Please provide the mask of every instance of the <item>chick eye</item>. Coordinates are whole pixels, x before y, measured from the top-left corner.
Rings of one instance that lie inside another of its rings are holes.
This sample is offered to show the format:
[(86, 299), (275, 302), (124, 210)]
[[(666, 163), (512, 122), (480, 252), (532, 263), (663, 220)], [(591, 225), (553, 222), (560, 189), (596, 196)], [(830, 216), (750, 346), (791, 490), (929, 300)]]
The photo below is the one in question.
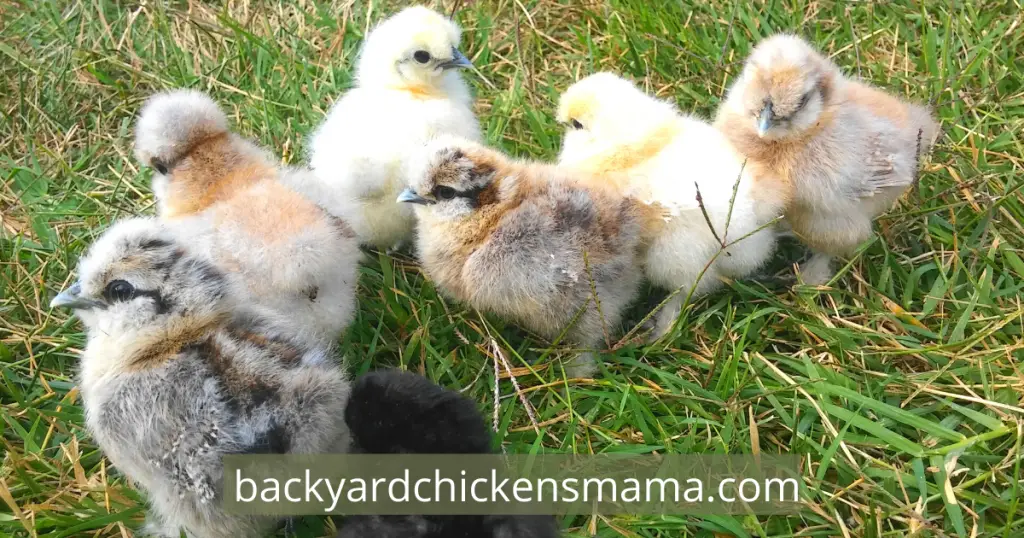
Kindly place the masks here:
[(424, 50), (417, 50), (413, 55), (414, 59), (421, 64), (425, 64), (431, 60), (431, 54)]
[(160, 160), (156, 158), (151, 160), (151, 166), (159, 173), (165, 175), (167, 174), (168, 170), (167, 166)]
[(438, 186), (435, 192), (437, 197), (445, 200), (449, 200), (455, 197), (457, 193), (456, 193), (455, 189), (447, 186)]
[(570, 125), (575, 129), (580, 130), (584, 129), (584, 126), (579, 121), (575, 119), (571, 119), (570, 121)]
[(107, 300), (113, 302), (120, 302), (127, 301), (133, 298), (135, 294), (135, 289), (129, 282), (122, 280), (114, 280), (107, 285), (104, 291), (104, 295)]

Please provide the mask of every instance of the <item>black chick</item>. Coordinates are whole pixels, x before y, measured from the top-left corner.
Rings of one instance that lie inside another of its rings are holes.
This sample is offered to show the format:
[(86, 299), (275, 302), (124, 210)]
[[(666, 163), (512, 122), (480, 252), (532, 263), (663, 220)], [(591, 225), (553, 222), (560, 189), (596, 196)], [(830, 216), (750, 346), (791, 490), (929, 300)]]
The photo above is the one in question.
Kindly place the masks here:
[[(353, 437), (353, 452), (379, 454), (464, 454), (491, 453), (491, 435), (485, 420), (473, 401), (415, 374), (394, 370), (367, 373), (356, 381), (344, 417)], [(559, 535), (554, 518), (549, 516), (451, 515), (405, 515), (373, 516), (348, 516), (341, 525), (338, 538), (553, 538)]]

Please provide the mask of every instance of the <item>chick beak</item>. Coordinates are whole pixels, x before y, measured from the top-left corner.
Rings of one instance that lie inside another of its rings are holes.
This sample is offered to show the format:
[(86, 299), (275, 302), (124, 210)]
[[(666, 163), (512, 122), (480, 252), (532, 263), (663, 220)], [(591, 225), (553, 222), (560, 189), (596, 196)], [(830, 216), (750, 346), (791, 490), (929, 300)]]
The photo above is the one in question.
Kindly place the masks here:
[(73, 310), (93, 308), (101, 305), (101, 302), (81, 296), (81, 284), (78, 281), (58, 294), (50, 303), (50, 308), (63, 307), (68, 308)]
[(773, 108), (771, 103), (767, 103), (762, 110), (757, 120), (757, 130), (760, 137), (764, 136), (772, 126)]
[(399, 194), (396, 202), (401, 203), (411, 203), (423, 205), (428, 205), (434, 203), (431, 200), (424, 198), (419, 195), (411, 188), (407, 188)]
[(445, 61), (440, 64), (440, 67), (444, 70), (456, 68), (471, 68), (474, 66), (467, 57), (457, 49), (453, 47), (452, 50), (452, 59)]

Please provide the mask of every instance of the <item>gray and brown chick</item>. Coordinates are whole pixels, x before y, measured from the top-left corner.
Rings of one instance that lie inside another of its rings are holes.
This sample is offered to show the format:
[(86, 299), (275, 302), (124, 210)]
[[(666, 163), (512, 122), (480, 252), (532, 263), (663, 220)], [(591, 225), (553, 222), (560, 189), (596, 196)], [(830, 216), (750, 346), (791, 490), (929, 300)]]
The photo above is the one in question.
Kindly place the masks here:
[(323, 346), (310, 346), (258, 315), (239, 315), (240, 303), (225, 275), (208, 260), (189, 251), (176, 235), (155, 219), (130, 219), (113, 225), (94, 243), (81, 261), (78, 281), (53, 299), (52, 306), (71, 308), (86, 328), (87, 343), (80, 362), (79, 382), (88, 430), (112, 463), (147, 494), (151, 508), (145, 531), (161, 538), (178, 538), (183, 530), (191, 538), (230, 538), (262, 535), (274, 526), (276, 519), (231, 515), (222, 508), (222, 458), (228, 454), (333, 452), (348, 450), (349, 434), (341, 418), (350, 389), (346, 376)]
[[(640, 203), (594, 184), (575, 180), (574, 173), (551, 165), (514, 161), (501, 153), (470, 141), (446, 137), (429, 144), (411, 187), (402, 193), (397, 201), (416, 205), (418, 250), (425, 272), (446, 294), (477, 309), (504, 317), (551, 340), (565, 332), (567, 341), (593, 351), (620, 325), (623, 312), (635, 296), (642, 276), (638, 259), (645, 210)], [(593, 356), (587, 351), (572, 364), (569, 375), (593, 375)]]

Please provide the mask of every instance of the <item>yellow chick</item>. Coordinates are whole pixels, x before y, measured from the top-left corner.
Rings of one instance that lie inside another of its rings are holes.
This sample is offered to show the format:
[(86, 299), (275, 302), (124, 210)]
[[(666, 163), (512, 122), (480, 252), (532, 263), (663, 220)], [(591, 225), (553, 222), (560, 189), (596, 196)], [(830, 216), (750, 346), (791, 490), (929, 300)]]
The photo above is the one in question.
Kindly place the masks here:
[(413, 212), (408, 206), (394, 203), (397, 195), (408, 186), (409, 156), (415, 154), (434, 136), (450, 134), (473, 140), (481, 140), (479, 127), (472, 110), (472, 96), (458, 71), (473, 64), (458, 50), (462, 31), (455, 22), (425, 7), (418, 6), (405, 9), (376, 26), (365, 39), (356, 67), (357, 85), (336, 102), (312, 137), (310, 164), (316, 175), (294, 186), (333, 213), (344, 217), (353, 228), (362, 243), (383, 248), (395, 247), (408, 239), (414, 226)]
[(823, 284), (832, 278), (831, 258), (851, 255), (858, 245), (871, 236), (873, 219), (888, 209), (915, 180), (921, 155), (929, 150), (938, 133), (938, 126), (926, 108), (905, 102), (868, 85), (844, 77), (838, 68), (801, 38), (779, 34), (760, 43), (751, 54), (739, 79), (734, 83), (718, 113), (715, 125), (748, 160), (748, 166), (757, 178), (774, 177), (793, 185), (793, 198), (786, 211), (786, 219), (796, 234), (815, 252), (800, 268), (801, 278), (808, 284)]
[[(593, 173), (592, 180), (610, 184), (624, 194), (665, 209), (663, 222), (650, 222), (649, 243), (643, 260), (646, 276), (656, 285), (670, 290), (680, 289), (658, 313), (653, 338), (661, 337), (672, 328), (690, 288), (699, 296), (720, 287), (723, 278), (747, 278), (772, 256), (777, 238), (770, 222), (781, 215), (790, 195), (788, 184), (776, 181), (756, 181), (743, 168), (743, 161), (722, 134), (700, 119), (681, 115), (673, 105), (647, 95), (629, 81), (610, 73), (599, 73), (580, 80), (565, 91), (559, 101), (557, 119), (567, 127), (558, 164)], [(704, 211), (698, 202), (698, 187)]]

